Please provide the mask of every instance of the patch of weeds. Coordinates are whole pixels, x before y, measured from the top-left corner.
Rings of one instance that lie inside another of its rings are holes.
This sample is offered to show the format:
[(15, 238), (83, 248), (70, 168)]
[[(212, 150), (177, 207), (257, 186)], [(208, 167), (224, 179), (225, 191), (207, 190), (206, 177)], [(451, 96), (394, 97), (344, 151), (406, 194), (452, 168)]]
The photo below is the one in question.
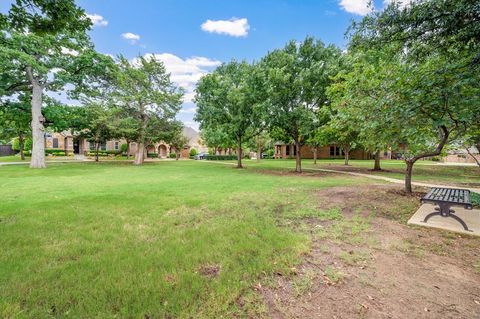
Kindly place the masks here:
[(248, 290), (250, 291), (246, 292), (236, 300), (234, 307), (234, 311), (235, 315), (232, 317), (247, 318), (269, 318), (268, 313), (268, 307), (267, 307), (259, 294), (252, 290)]
[(367, 252), (361, 251), (342, 251), (339, 256), (342, 261), (348, 265), (354, 265), (362, 263), (366, 263), (367, 260), (369, 260), (369, 256)]
[(295, 293), (297, 297), (302, 295), (311, 290), (313, 286), (315, 280), (317, 276), (314, 270), (309, 270), (302, 274), (295, 277), (292, 284), (295, 291)]
[(411, 242), (407, 240), (403, 241), (399, 242), (401, 243), (393, 244), (392, 246), (395, 250), (399, 251), (408, 255), (413, 256), (420, 258), (424, 256), (425, 252), (423, 248), (419, 245), (414, 244)]
[(365, 217), (358, 215), (356, 215), (349, 219), (344, 219), (340, 221), (333, 223), (326, 231), (329, 237), (336, 241), (344, 242), (352, 244), (360, 244), (365, 242), (365, 239), (363, 235), (365, 233), (369, 230), (370, 226), (370, 217)]
[(477, 264), (474, 265), (475, 272), (480, 273), (480, 259), (477, 263)]
[(323, 253), (329, 253), (330, 250), (328, 246), (326, 245), (321, 245), (319, 248), (319, 250)]
[(290, 218), (314, 218), (320, 221), (341, 220), (343, 217), (340, 209), (336, 208), (328, 210), (322, 210), (318, 208), (314, 207), (301, 207), (294, 210), (288, 212), (285, 217)]
[(445, 243), (431, 243), (428, 248), (431, 253), (441, 256), (445, 256), (449, 255), (449, 250), (445, 249), (447, 248), (447, 244), (446, 246)]
[(480, 194), (473, 192), (471, 194), (471, 201), (474, 206), (479, 207), (480, 207)]
[(333, 284), (337, 284), (342, 282), (346, 276), (343, 272), (338, 269), (328, 266), (327, 266), (324, 271), (325, 276), (329, 283)]
[(359, 282), (362, 286), (363, 287), (375, 287), (372, 285), (372, 281), (366, 274), (362, 273), (358, 276)]

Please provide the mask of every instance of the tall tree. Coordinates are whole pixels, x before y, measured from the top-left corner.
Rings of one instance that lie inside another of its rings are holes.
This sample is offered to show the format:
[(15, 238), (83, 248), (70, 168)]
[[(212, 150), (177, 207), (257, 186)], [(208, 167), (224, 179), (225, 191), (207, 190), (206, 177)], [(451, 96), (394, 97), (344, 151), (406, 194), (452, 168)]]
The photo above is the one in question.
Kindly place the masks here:
[(200, 135), (201, 135), (202, 143), (213, 150), (213, 154), (216, 155), (218, 150), (222, 148), (225, 149), (231, 149), (235, 144), (235, 140), (231, 139), (228, 134), (224, 132), (219, 128), (213, 129), (215, 128), (202, 128)]
[(283, 49), (272, 51), (262, 59), (262, 66), (266, 75), (266, 82), (268, 86), (268, 101), (269, 105), (267, 119), (271, 128), (283, 131), (283, 135), (294, 142), (296, 149), (296, 172), (301, 172), (301, 147), (319, 124), (317, 114), (328, 102), (326, 91), (336, 70), (335, 66), (341, 54), (339, 49), (333, 46), (326, 46), (321, 42), (308, 37), (301, 44), (291, 40)]
[(158, 61), (153, 57), (138, 57), (132, 63), (123, 57), (119, 58), (119, 69), (113, 94), (116, 105), (123, 109), (125, 114), (127, 114), (136, 124), (135, 142), (137, 143), (137, 150), (135, 156), (134, 164), (139, 165), (144, 162), (144, 158), (145, 148), (149, 142), (149, 125), (153, 119), (164, 121), (173, 120), (180, 109), (183, 91), (173, 84), (162, 62)]
[(42, 113), (43, 98), (46, 91), (65, 91), (68, 83), (73, 84), (75, 91), (97, 83), (93, 78), (97, 74), (105, 74), (111, 59), (104, 55), (96, 53), (86, 32), (91, 28), (92, 23), (87, 17), (83, 9), (79, 8), (73, 0), (56, 1), (46, 0), (16, 0), (7, 14), (0, 14), (0, 62), (2, 70), (2, 77), (0, 81), (0, 94), (5, 95), (11, 95), (19, 91), (31, 91), (31, 108), (32, 116), (31, 127), (33, 142), (32, 155), (30, 167), (35, 168), (45, 168), (44, 138), (45, 119)]
[(352, 29), (352, 50), (359, 52), (387, 52), (382, 65), (375, 74), (371, 74), (370, 83), (377, 81), (376, 85), (370, 86), (373, 92), (383, 91), (380, 97), (380, 104), (384, 106), (376, 109), (375, 117), (386, 122), (391, 132), (396, 132), (391, 140), (402, 145), (406, 161), (405, 188), (408, 193), (412, 191), (411, 180), (414, 163), (422, 158), (440, 155), (445, 146), (476, 128), (480, 111), (479, 64), (473, 62), (478, 59), (480, 39), (480, 11), (477, 1), (463, 0), (454, 2), (443, 0), (430, 1), (415, 1), (403, 9), (393, 4), (383, 12), (374, 13), (366, 17)]
[(100, 146), (109, 140), (119, 136), (117, 136), (114, 123), (115, 123), (114, 113), (113, 109), (109, 108), (107, 103), (101, 103), (89, 102), (82, 107), (74, 108), (78, 113), (82, 115), (83, 122), (75, 133), (76, 135), (86, 139), (91, 143), (94, 143), (95, 161), (99, 162), (99, 154)]
[(237, 62), (233, 61), (217, 68), (214, 72), (203, 77), (197, 85), (195, 100), (197, 104), (197, 112), (195, 117), (196, 121), (200, 122), (200, 128), (209, 130), (225, 132), (230, 139), (236, 141), (237, 153), (237, 168), (242, 168), (242, 144), (247, 142), (261, 131), (263, 125), (265, 110), (263, 84), (262, 78), (256, 65), (250, 65), (245, 62)]

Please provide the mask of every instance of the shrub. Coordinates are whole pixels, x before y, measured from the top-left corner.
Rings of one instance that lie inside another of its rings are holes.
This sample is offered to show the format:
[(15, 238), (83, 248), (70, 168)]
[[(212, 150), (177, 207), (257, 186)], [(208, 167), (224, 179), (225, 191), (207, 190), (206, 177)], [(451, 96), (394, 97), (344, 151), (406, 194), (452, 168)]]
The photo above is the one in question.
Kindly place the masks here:
[(193, 148), (190, 150), (190, 157), (195, 157), (193, 156), (197, 155), (197, 150)]
[[(99, 151), (98, 154), (99, 157), (104, 156), (108, 156), (109, 154), (105, 151)], [(88, 153), (87, 151), (87, 156), (93, 156), (97, 155), (95, 153), (95, 151), (89, 151)]]
[[(26, 138), (24, 142), (24, 153), (27, 151), (31, 151), (32, 149), (32, 139), (30, 138)], [(19, 151), (19, 142), (18, 138), (15, 138), (11, 141), (12, 145), (12, 149), (15, 151)]]
[(237, 158), (237, 156), (235, 155), (207, 155), (205, 158), (208, 160), (236, 160)]
[(169, 158), (176, 158), (176, 153), (170, 153), (169, 156)]
[(474, 206), (479, 206), (480, 208), (480, 194), (473, 192), (471, 194), (471, 200), (472, 204), (476, 205)]
[(128, 145), (124, 143), (125, 144), (121, 144), (120, 150), (122, 153), (126, 153), (128, 149)]
[(46, 149), (45, 152), (46, 155), (50, 155), (48, 154), (55, 156), (64, 156), (66, 155), (65, 151), (61, 150), (53, 149)]
[(122, 151), (120, 150), (109, 150), (105, 151), (101, 151), (104, 152), (108, 154), (118, 155), (122, 153)]
[(156, 153), (147, 153), (147, 158), (157, 158), (158, 156), (158, 154)]

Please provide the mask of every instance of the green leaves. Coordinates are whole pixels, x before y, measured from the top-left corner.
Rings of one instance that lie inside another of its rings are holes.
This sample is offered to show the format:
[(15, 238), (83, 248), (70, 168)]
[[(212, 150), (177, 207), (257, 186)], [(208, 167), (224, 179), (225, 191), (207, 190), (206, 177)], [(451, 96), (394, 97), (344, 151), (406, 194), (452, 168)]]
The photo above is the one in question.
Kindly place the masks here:
[(275, 50), (262, 59), (261, 66), (265, 75), (268, 97), (267, 120), (270, 126), (283, 131), (288, 138), (303, 143), (319, 124), (319, 112), (328, 102), (326, 90), (331, 81), (331, 76), (337, 72), (337, 66), (341, 54), (339, 50), (332, 46), (326, 47), (323, 43), (307, 37), (302, 43), (291, 41), (282, 50)]
[(263, 124), (265, 112), (263, 106), (265, 93), (263, 89), (264, 84), (261, 79), (261, 75), (256, 65), (250, 65), (245, 62), (240, 63), (233, 61), (217, 68), (214, 72), (203, 77), (197, 85), (195, 100), (197, 104), (197, 111), (195, 120), (200, 122), (200, 128), (215, 131), (220, 131), (228, 135), (228, 139), (235, 141), (239, 139), (246, 140), (259, 133)]

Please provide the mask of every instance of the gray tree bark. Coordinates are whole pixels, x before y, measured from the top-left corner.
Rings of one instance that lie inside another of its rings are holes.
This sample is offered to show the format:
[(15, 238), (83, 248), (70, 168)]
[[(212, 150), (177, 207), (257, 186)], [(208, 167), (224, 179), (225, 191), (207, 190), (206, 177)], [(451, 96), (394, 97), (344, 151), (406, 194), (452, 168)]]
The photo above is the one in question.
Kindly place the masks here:
[(135, 153), (135, 156), (133, 164), (136, 165), (142, 165), (144, 161), (144, 150), (145, 148), (143, 143), (137, 143), (137, 149)]
[(27, 73), (29, 74), (30, 80), (32, 84), (32, 98), (31, 102), (32, 110), (32, 120), (31, 124), (32, 132), (32, 153), (30, 165), (31, 168), (46, 168), (45, 157), (45, 145), (44, 128), (43, 124), (44, 122), (44, 118), (41, 111), (42, 103), (43, 88), (39, 82), (35, 79), (34, 79), (30, 68), (27, 68)]

